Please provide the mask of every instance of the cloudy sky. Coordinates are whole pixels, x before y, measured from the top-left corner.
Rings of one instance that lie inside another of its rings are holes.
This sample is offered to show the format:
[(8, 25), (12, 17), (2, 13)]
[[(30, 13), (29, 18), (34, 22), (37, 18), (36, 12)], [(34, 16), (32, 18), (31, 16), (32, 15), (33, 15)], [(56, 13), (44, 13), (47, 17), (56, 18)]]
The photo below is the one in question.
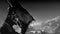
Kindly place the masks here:
[[(42, 1), (25, 1), (20, 4), (33, 16), (36, 20), (40, 22), (40, 21), (44, 21), (55, 17), (60, 16), (60, 3), (58, 2), (51, 1), (53, 2), (45, 1), (40, 2)], [(8, 13), (7, 7), (8, 7), (7, 3), (3, 2), (0, 2), (0, 21), (1, 19), (0, 23), (3, 23), (6, 17), (6, 16)]]

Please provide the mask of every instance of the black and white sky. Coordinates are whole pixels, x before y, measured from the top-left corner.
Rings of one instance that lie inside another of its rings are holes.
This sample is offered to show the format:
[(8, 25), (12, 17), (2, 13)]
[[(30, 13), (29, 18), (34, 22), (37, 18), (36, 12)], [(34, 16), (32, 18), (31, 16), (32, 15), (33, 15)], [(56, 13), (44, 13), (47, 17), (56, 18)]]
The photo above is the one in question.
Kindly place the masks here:
[[(47, 20), (55, 17), (60, 16), (60, 2), (56, 1), (43, 1), (45, 0), (41, 1), (35, 0), (37, 1), (31, 0), (25, 0), (21, 3), (22, 7), (24, 7), (34, 18), (34, 20), (35, 18), (38, 22)], [(7, 2), (3, 0), (4, 1), (0, 1), (0, 18), (1, 22), (0, 23), (3, 23), (8, 13), (8, 9), (7, 11), (8, 6)]]
[(27, 9), (27, 11), (31, 13), (31, 14), (35, 19), (39, 21), (43, 21), (54, 18), (55, 17), (60, 16), (60, 2), (56, 1), (27, 1), (29, 2), (25, 1), (27, 2), (22, 3), (22, 6)]

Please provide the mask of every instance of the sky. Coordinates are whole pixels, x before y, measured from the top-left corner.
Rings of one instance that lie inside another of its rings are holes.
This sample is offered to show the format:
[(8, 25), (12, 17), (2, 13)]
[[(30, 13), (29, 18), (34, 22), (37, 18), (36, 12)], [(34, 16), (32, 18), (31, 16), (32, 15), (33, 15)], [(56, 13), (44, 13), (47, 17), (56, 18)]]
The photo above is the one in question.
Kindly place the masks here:
[[(39, 22), (49, 20), (47, 19), (51, 19), (55, 17), (60, 16), (60, 2), (55, 2), (57, 1), (53, 2), (55, 1), (50, 2), (52, 1), (23, 1), (21, 4), (21, 6), (25, 8), (34, 18), (36, 20)], [(0, 21), (2, 24), (7, 16), (8, 12), (7, 7), (8, 9), (8, 4), (6, 2), (0, 1), (0, 20), (2, 21)]]
[(40, 2), (42, 1), (31, 1), (33, 2), (30, 1), (28, 2), (26, 2), (22, 3), (22, 5), (26, 10), (27, 8), (28, 13), (29, 11), (30, 13), (35, 19), (39, 21), (43, 21), (54, 18), (58, 16), (60, 16), (60, 3), (55, 1), (56, 2), (52, 1), (53, 2), (45, 1)]

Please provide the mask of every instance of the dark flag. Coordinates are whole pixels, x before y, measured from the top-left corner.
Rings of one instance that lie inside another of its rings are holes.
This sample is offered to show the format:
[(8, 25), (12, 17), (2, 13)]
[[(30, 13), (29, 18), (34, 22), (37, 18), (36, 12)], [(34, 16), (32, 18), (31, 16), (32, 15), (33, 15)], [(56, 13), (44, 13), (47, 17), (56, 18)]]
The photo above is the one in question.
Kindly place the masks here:
[(20, 34), (16, 32), (15, 31), (12, 27), (15, 23), (16, 26), (18, 24), (21, 29), (21, 34), (25, 34), (26, 30), (27, 31), (29, 24), (33, 21), (35, 21), (35, 19), (31, 16), (27, 10), (22, 7), (18, 1), (20, 0), (8, 0), (9, 6), (9, 11), (6, 19), (5, 22), (1, 28), (0, 31), (2, 34)]

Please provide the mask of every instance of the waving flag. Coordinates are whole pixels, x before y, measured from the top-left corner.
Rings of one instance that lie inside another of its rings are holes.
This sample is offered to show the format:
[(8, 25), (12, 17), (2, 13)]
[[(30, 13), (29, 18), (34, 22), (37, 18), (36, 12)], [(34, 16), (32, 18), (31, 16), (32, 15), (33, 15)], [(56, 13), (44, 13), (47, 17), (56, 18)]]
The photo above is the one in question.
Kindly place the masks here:
[[(4, 24), (3, 25), (0, 30), (2, 34), (25, 34), (25, 33), (27, 30), (30, 23), (35, 20), (29, 13), (26, 9), (23, 8), (17, 0), (8, 0), (9, 6), (9, 10), (8, 8), (9, 11)], [(14, 27), (14, 25), (15, 25), (15, 26)], [(20, 30), (21, 30), (21, 31), (20, 32)]]

